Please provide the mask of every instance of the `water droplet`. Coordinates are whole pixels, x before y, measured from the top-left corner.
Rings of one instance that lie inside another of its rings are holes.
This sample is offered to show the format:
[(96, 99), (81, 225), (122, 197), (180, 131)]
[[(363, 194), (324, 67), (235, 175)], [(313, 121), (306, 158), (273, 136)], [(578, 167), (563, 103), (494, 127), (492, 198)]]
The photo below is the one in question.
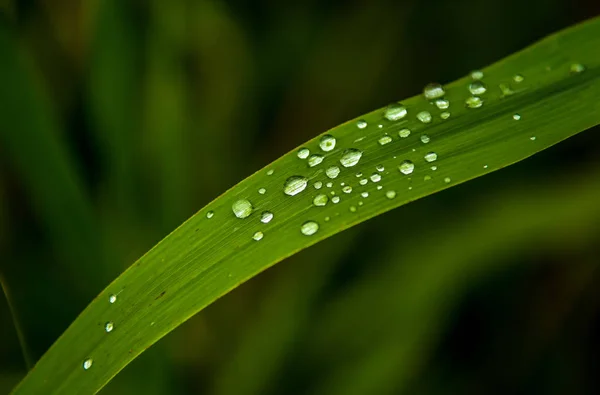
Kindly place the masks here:
[(380, 172), (383, 172), (385, 169), (386, 168), (382, 165), (380, 164), (376, 166), (376, 170)]
[(367, 198), (369, 195), (370, 194), (366, 191), (363, 191), (361, 194), (361, 195), (363, 198)]
[(382, 185), (378, 185), (376, 189), (379, 190), (380, 190), (384, 187)]
[(431, 170), (434, 171), (438, 170), (437, 169), (437, 166), (433, 165), (432, 167), (431, 165)]
[(336, 194), (335, 191), (331, 191), (330, 194), (333, 196)]
[(518, 74), (516, 74), (515, 76), (514, 74), (513, 80), (517, 83), (522, 83), (520, 82), (524, 81), (524, 77), (522, 75)]
[(368, 126), (367, 122), (361, 119), (362, 120), (358, 120), (356, 124), (359, 129), (364, 129)]
[(383, 128), (383, 124), (378, 124), (378, 128), (381, 129)]
[(445, 177), (444, 180), (445, 183), (449, 183), (451, 182), (451, 178), (449, 177)]
[(384, 117), (389, 120), (391, 121), (395, 121), (399, 120), (403, 118), (407, 115), (407, 109), (400, 103), (395, 103), (388, 105), (384, 112)]
[(326, 174), (330, 179), (334, 179), (335, 178), (340, 174), (340, 168), (336, 166), (332, 166), (326, 169)]
[(484, 75), (482, 71), (476, 70), (471, 72), (471, 78), (474, 80), (480, 80), (482, 79)]
[(232, 210), (236, 217), (241, 219), (246, 218), (252, 213), (254, 208), (253, 207), (250, 201), (246, 199), (240, 199), (233, 203), (232, 208)]
[(330, 135), (325, 135), (321, 137), (319, 145), (322, 150), (326, 152), (332, 151), (335, 148), (336, 144), (336, 138)]
[(298, 150), (297, 154), (298, 158), (302, 159), (306, 159), (310, 154), (310, 150), (306, 148), (302, 148)]
[(487, 169), (488, 167), (488, 165), (484, 165), (483, 168)]
[(370, 177), (371, 181), (376, 183), (377, 182), (381, 181), (381, 175), (377, 173), (373, 173)]
[(356, 212), (357, 210), (358, 209), (354, 206), (350, 206), (349, 211), (352, 212)]
[(331, 188), (333, 185), (333, 183), (331, 182), (329, 182), (325, 185), (329, 188)]
[(359, 182), (359, 184), (364, 186), (365, 185), (369, 182), (368, 181), (365, 177), (365, 179), (361, 179)]
[(480, 95), (486, 92), (487, 89), (484, 83), (480, 81), (475, 81), (471, 83), (470, 83), (468, 87), (468, 89), (472, 95)]
[(448, 112), (444, 112), (440, 114), (440, 118), (445, 120), (449, 118), (451, 114)]
[(319, 230), (319, 226), (317, 222), (313, 221), (308, 221), (301, 225), (301, 233), (307, 236), (310, 236), (315, 234)]
[(509, 85), (505, 84), (499, 84), (499, 87), (501, 91), (503, 96), (509, 96), (513, 94), (514, 94), (514, 92)]
[(340, 161), (341, 164), (345, 167), (351, 167), (356, 165), (359, 161), (360, 160), (363, 153), (361, 150), (354, 148), (350, 148), (345, 150)]
[(536, 138), (535, 136), (531, 136), (533, 137), (529, 137), (531, 138), (529, 139), (533, 141), (537, 139)]
[(437, 154), (434, 152), (428, 152), (424, 157), (424, 159), (428, 162), (435, 162), (433, 161), (437, 160)]
[(92, 367), (93, 361), (91, 358), (87, 358), (87, 359), (83, 361), (83, 369), (86, 370), (90, 369)]
[(113, 322), (109, 321), (110, 322), (106, 322), (104, 327), (106, 332), (108, 333), (112, 331), (114, 329), (114, 325)]
[(422, 111), (417, 114), (417, 118), (423, 123), (429, 123), (432, 121), (432, 117), (430, 113), (427, 111)]
[(330, 217), (328, 216), (323, 219), (327, 222), (330, 220)]
[(263, 232), (259, 231), (255, 232), (252, 238), (256, 241), (260, 241), (264, 236)]
[(358, 172), (354, 175), (358, 178), (362, 177), (363, 173), (362, 175), (362, 172)]
[(334, 204), (336, 204), (340, 202), (340, 198), (339, 196), (335, 196), (331, 199)]
[(343, 186), (345, 185), (345, 182), (340, 182), (340, 185)]
[(426, 86), (425, 87), (423, 91), (424, 96), (427, 100), (431, 100), (439, 98), (444, 96), (445, 92), (441, 84), (435, 83), (431, 83)]
[(209, 219), (213, 217), (214, 215), (214, 211), (211, 210), (206, 213), (206, 218)]
[(399, 137), (404, 138), (408, 137), (411, 133), (411, 131), (409, 129), (405, 128), (403, 129), (402, 129), (398, 132), (399, 136)]
[(324, 206), (328, 203), (329, 199), (326, 194), (320, 194), (316, 196), (315, 196), (313, 200), (313, 204), (316, 206), (320, 207)]
[(465, 100), (465, 103), (466, 107), (471, 108), (480, 108), (483, 104), (483, 100), (480, 98), (476, 96), (471, 96)]
[(585, 66), (581, 64), (577, 63), (575, 63), (570, 66), (570, 72), (576, 74), (580, 73), (585, 71)]
[(267, 175), (269, 176), (273, 174), (275, 172), (273, 171), (275, 170), (271, 169), (267, 171)]
[(394, 199), (396, 196), (396, 192), (394, 190), (390, 190), (386, 192), (386, 197), (389, 199)]
[(318, 181), (313, 184), (313, 185), (316, 190), (317, 188), (317, 190), (322, 188), (323, 184), (321, 181)]
[(324, 156), (319, 154), (312, 154), (308, 159), (308, 163), (310, 167), (313, 167), (318, 165), (323, 162), (324, 158)]
[(268, 211), (264, 211), (261, 215), (261, 217), (260, 221), (263, 223), (268, 223), (272, 220), (274, 216), (272, 212)]
[(117, 300), (117, 296), (113, 294), (112, 293), (109, 297), (109, 303), (114, 304)]
[(512, 116), (514, 120), (519, 120), (521, 119), (521, 115), (517, 113)]
[(361, 202), (360, 200), (358, 203), (359, 206), (362, 206), (363, 204), (362, 200)]
[(450, 103), (448, 100), (444, 99), (437, 99), (435, 102), (435, 104), (438, 109), (448, 109), (450, 104)]
[(403, 161), (398, 167), (400, 172), (406, 175), (411, 174), (413, 171), (415, 166), (414, 166), (413, 162), (412, 162), (408, 160)]
[(258, 191), (259, 194), (264, 195), (266, 193), (266, 189), (264, 188), (260, 188)]
[(383, 146), (384, 145), (388, 144), (388, 143), (392, 142), (392, 138), (388, 135), (384, 135), (378, 140), (379, 144)]
[(302, 176), (291, 176), (285, 181), (284, 188), (284, 193), (287, 195), (292, 196), (296, 195), (301, 192), (306, 188), (308, 180)]
[(352, 187), (348, 185), (349, 186), (344, 186), (342, 189), (343, 192), (348, 194), (352, 192)]
[(424, 175), (424, 181), (428, 181), (431, 180), (431, 176), (430, 175), (426, 175), (425, 177)]
[(420, 138), (421, 142), (425, 144), (429, 143), (430, 141), (430, 137), (427, 135), (422, 135)]

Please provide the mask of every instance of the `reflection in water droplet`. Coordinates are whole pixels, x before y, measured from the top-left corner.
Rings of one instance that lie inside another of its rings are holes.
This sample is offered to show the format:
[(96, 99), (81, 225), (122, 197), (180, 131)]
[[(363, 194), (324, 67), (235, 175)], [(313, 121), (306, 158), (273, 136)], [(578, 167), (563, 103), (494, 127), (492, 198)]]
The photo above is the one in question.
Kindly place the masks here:
[(480, 108), (483, 104), (483, 100), (480, 98), (476, 96), (471, 96), (465, 100), (465, 103), (466, 107), (471, 108)]
[(214, 215), (214, 211), (211, 210), (206, 213), (206, 218), (209, 219), (213, 217)]
[(301, 225), (301, 233), (307, 236), (310, 236), (315, 234), (319, 230), (319, 226), (317, 222), (313, 221), (308, 221)]
[(361, 194), (361, 195), (363, 198), (367, 198), (369, 195), (370, 194), (366, 191), (363, 191)]
[(414, 170), (414, 165), (411, 161), (407, 160), (403, 161), (398, 167), (400, 172), (406, 175), (411, 174)]
[(340, 170), (339, 167), (335, 166), (332, 166), (326, 169), (326, 174), (330, 179), (334, 179), (335, 178), (340, 174)]
[(110, 322), (106, 322), (104, 327), (106, 332), (108, 333), (112, 331), (114, 329), (114, 325), (113, 322), (112, 322), (108, 321)]
[(404, 138), (408, 137), (411, 133), (411, 131), (409, 129), (405, 128), (403, 129), (402, 129), (398, 132), (399, 136), (399, 137)]
[(376, 170), (380, 172), (383, 172), (385, 169), (386, 168), (382, 165), (380, 164), (376, 166)]
[(364, 186), (365, 185), (369, 182), (368, 181), (365, 177), (365, 179), (361, 179), (359, 182), (359, 184)]
[(439, 98), (445, 95), (445, 92), (441, 84), (435, 83), (431, 83), (424, 87), (423, 93), (424, 97), (428, 100), (431, 100)]
[(449, 183), (451, 182), (451, 178), (449, 177), (445, 177), (444, 180), (445, 183)]
[(84, 360), (83, 365), (83, 369), (86, 370), (90, 369), (92, 367), (93, 361), (91, 358), (87, 358), (89, 359)]
[(444, 99), (439, 99), (435, 101), (435, 105), (436, 105), (438, 109), (448, 109), (450, 104), (448, 100)]
[(356, 212), (357, 210), (358, 209), (354, 206), (350, 206), (349, 211), (352, 212)]
[(302, 159), (306, 159), (309, 155), (310, 153), (309, 149), (305, 148), (302, 148), (298, 150), (297, 154), (298, 158)]
[(367, 122), (361, 119), (362, 120), (358, 120), (356, 124), (359, 129), (363, 129), (367, 127), (368, 126)]
[(335, 147), (336, 143), (336, 138), (330, 135), (325, 135), (321, 137), (319, 145), (322, 150), (326, 152), (332, 151)]
[(521, 118), (520, 114), (514, 114), (513, 117), (514, 120), (520, 120)]
[(470, 83), (468, 87), (468, 89), (472, 95), (480, 95), (486, 92), (487, 89), (484, 83), (480, 81), (475, 81), (471, 83)]
[(350, 148), (345, 150), (340, 161), (341, 164), (345, 167), (351, 167), (356, 165), (359, 161), (360, 160), (363, 153), (361, 150), (354, 148)]
[(471, 78), (474, 80), (478, 80), (482, 79), (484, 75), (482, 71), (476, 70), (471, 72)]
[(109, 297), (109, 303), (114, 304), (117, 300), (117, 296), (113, 294), (112, 293)]
[(260, 221), (263, 223), (268, 223), (272, 220), (274, 216), (272, 212), (268, 211), (264, 211), (261, 215), (261, 217)]
[(394, 199), (396, 196), (396, 192), (394, 190), (390, 190), (386, 192), (386, 197), (389, 199)]
[(258, 232), (255, 232), (252, 238), (256, 241), (260, 241), (263, 237), (264, 236), (262, 232), (260, 231), (256, 231)]
[(384, 117), (389, 120), (392, 121), (396, 121), (404, 118), (407, 114), (406, 106), (405, 108), (401, 103), (392, 103), (394, 104), (390, 104), (385, 110), (384, 113)]
[(376, 183), (377, 182), (381, 181), (381, 175), (377, 173), (373, 173), (370, 177), (371, 181)]
[(316, 181), (313, 186), (314, 186), (315, 190), (316, 188), (317, 190), (322, 188), (323, 184), (321, 181)]
[(519, 74), (515, 74), (517, 75), (514, 75), (513, 80), (517, 83), (519, 83), (523, 81), (524, 79), (525, 78), (521, 75)]
[(324, 156), (319, 154), (312, 154), (308, 159), (308, 163), (310, 167), (313, 167), (318, 165), (323, 162), (324, 158)]
[(235, 202), (234, 202), (232, 206), (232, 210), (236, 217), (241, 219), (246, 218), (252, 213), (253, 209), (253, 207), (250, 201), (246, 199), (240, 199)]
[(388, 144), (388, 143), (392, 142), (392, 138), (388, 135), (385, 135), (380, 138), (379, 137), (378, 143), (383, 146), (384, 145)]
[(258, 191), (259, 194), (264, 195), (266, 193), (266, 189), (264, 188), (260, 188)]
[(427, 135), (422, 135), (420, 138), (421, 142), (425, 144), (429, 143), (430, 141), (430, 137)]
[(430, 113), (427, 111), (421, 111), (423, 112), (419, 112), (417, 115), (418, 120), (422, 122), (423, 123), (429, 123), (432, 121), (432, 117)]
[(316, 196), (315, 196), (313, 200), (313, 204), (316, 206), (320, 206), (318, 207), (324, 206), (328, 203), (329, 199), (326, 194), (320, 194)]
[(428, 162), (432, 162), (436, 160), (437, 160), (437, 154), (434, 152), (428, 152), (424, 157), (424, 159)]
[(301, 192), (306, 188), (308, 180), (302, 176), (291, 176), (285, 181), (284, 188), (284, 192), (286, 195), (293, 196)]
[(440, 118), (445, 120), (449, 118), (451, 114), (448, 112), (443, 112), (440, 114)]
[(581, 64), (577, 63), (575, 63), (570, 66), (570, 72), (576, 74), (580, 73), (585, 71), (585, 66)]
[(335, 196), (331, 199), (334, 204), (336, 204), (340, 202), (340, 198), (339, 196)]
[(342, 188), (342, 191), (347, 194), (352, 192), (352, 187), (348, 185)]

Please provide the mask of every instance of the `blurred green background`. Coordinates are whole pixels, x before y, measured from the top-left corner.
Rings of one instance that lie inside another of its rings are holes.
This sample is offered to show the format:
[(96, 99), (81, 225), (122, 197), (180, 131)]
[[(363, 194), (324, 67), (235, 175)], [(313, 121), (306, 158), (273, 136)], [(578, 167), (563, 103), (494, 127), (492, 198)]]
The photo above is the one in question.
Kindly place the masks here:
[[(320, 132), (392, 101), (417, 94), (429, 81), (448, 82), (497, 60), (559, 29), (600, 14), (600, 3), (594, 0), (305, 1), (300, 4), (275, 1), (163, 0), (0, 0), (0, 275), (26, 344), (25, 356), (35, 362), (95, 296), (120, 273), (179, 224), (232, 185)], [(394, 210), (289, 258), (203, 310), (135, 360), (101, 392), (107, 394), (331, 394), (591, 394), (600, 392), (600, 129), (594, 128), (514, 166)], [(0, 300), (0, 393), (7, 393), (28, 371), (8, 302), (3, 296)]]

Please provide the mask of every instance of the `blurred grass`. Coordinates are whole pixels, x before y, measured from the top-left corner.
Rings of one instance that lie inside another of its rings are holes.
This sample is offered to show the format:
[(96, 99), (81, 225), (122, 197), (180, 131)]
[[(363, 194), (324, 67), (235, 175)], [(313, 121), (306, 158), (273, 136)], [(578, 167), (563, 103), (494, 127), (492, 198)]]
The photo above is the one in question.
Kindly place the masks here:
[[(229, 186), (307, 138), (354, 115), (416, 92), (430, 80), (446, 81), (503, 56), (555, 30), (600, 13), (597, 2), (585, 1), (528, 2), (406, 2), (400, 5), (385, 1), (321, 4), (314, 1), (292, 7), (264, 2), (185, 2), (186, 46), (176, 55), (184, 64), (164, 80), (183, 80), (186, 108), (184, 150), (203, 144), (215, 148), (186, 161), (185, 187), (191, 189), (184, 218)], [(116, 258), (102, 264), (78, 262), (70, 266), (59, 250), (62, 222), (49, 229), (33, 201), (46, 198), (32, 193), (10, 158), (14, 152), (0, 143), (0, 268), (12, 286), (34, 354), (39, 357), (105, 283), (162, 237), (179, 218), (165, 218), (157, 187), (148, 184), (148, 171), (164, 165), (143, 150), (145, 135), (143, 107), (146, 88), (147, 35), (162, 36), (163, 22), (147, 23), (151, 10), (137, 2), (89, 2), (81, 10), (68, 1), (14, 2), (3, 0), (0, 10), (15, 28), (21, 53), (27, 51), (32, 67), (41, 70), (36, 86), (47, 87), (48, 106), (55, 122), (47, 121), (79, 175), (95, 223), (104, 231)], [(136, 387), (156, 393), (211, 393), (216, 389), (236, 391), (236, 382), (215, 383), (240, 371), (239, 391), (273, 393), (299, 393), (321, 385), (301, 355), (294, 352), (323, 317), (321, 310), (302, 302), (302, 286), (292, 278), (323, 284), (315, 300), (316, 306), (341, 297), (362, 274), (378, 268), (379, 262), (364, 255), (365, 246), (378, 241), (374, 227), (389, 231), (393, 240), (401, 240), (402, 223), (409, 218), (425, 223), (434, 218), (439, 228), (462, 229), (464, 216), (452, 214), (458, 207), (468, 214), (470, 204), (483, 206), (493, 196), (489, 185), (503, 184), (508, 191), (514, 183), (545, 185), (549, 193), (574, 190), (556, 180), (594, 166), (598, 147), (597, 128), (512, 168), (397, 210), (356, 230), (356, 236), (341, 235), (286, 261), (211, 306), (157, 345), (132, 364), (107, 387), (104, 393), (131, 393)], [(560, 313), (553, 307), (563, 296), (555, 294), (547, 276), (527, 276), (535, 266), (542, 274), (554, 269), (560, 274), (552, 282), (578, 288), (577, 272), (584, 261), (597, 266), (597, 250), (592, 244), (561, 239), (535, 244), (529, 252), (518, 251), (497, 263), (515, 268), (460, 283), (462, 301), (445, 312), (446, 320), (440, 323), (439, 336), (448, 339), (420, 351), (424, 367), (413, 374), (405, 392), (438, 393), (454, 388), (463, 392), (481, 393), (515, 372), (506, 385), (510, 392), (524, 388), (554, 394), (567, 381), (570, 393), (591, 393), (598, 380), (593, 373), (592, 344), (597, 343), (598, 292), (586, 291), (569, 323), (542, 352), (544, 357), (523, 362), (518, 375), (512, 359), (501, 366), (502, 354), (490, 352), (467, 364), (462, 355), (472, 348), (492, 344), (508, 353), (519, 349), (525, 331), (534, 339), (545, 330), (525, 320), (519, 330), (497, 331), (479, 325), (477, 336), (457, 338), (453, 331), (466, 332), (471, 322), (461, 312), (476, 300), (483, 324), (504, 327), (520, 319), (518, 305), (533, 303), (535, 289), (557, 300), (544, 308), (549, 318)], [(23, 374), (19, 345), (5, 303), (0, 303), (0, 393), (8, 392)], [(277, 304), (270, 295), (282, 295), (280, 303), (297, 325), (278, 320), (277, 312), (266, 308), (271, 324), (258, 322), (260, 306)], [(291, 349), (251, 335), (254, 327), (278, 327), (286, 334), (273, 334)], [(492, 219), (490, 240), (524, 212)], [(249, 350), (260, 349), (261, 341), (273, 350), (263, 353), (271, 369), (260, 370), (262, 352), (252, 361)], [(446, 248), (458, 256), (471, 243), (469, 238)], [(352, 242), (355, 246), (339, 257), (327, 259), (329, 252)], [(374, 49), (367, 54), (354, 52), (352, 42), (359, 40)], [(359, 86), (344, 84), (352, 75), (374, 80)], [(310, 94), (332, 111), (324, 112), (306, 96)], [(287, 294), (278, 284), (286, 279), (295, 290)], [(357, 59), (341, 70), (337, 59)], [(336, 265), (333, 273), (314, 267), (322, 264)], [(255, 159), (239, 163), (240, 154), (249, 152)], [(79, 222), (76, 209), (62, 220)], [(2, 118), (2, 131), (18, 131)], [(29, 270), (45, 270), (45, 274), (32, 279)], [(519, 304), (495, 301), (502, 297), (520, 300)], [(101, 100), (115, 112), (102, 114)], [(201, 172), (208, 165), (218, 165), (219, 171)], [(453, 353), (444, 344), (451, 340), (458, 350)], [(349, 327), (339, 338), (355, 336)], [(561, 229), (562, 223), (549, 223), (548, 228)], [(83, 278), (91, 278), (90, 286), (81, 286)], [(336, 381), (322, 376), (323, 386)], [(544, 215), (533, 206), (528, 214)], [(386, 36), (385, 20), (393, 21)], [(568, 252), (554, 253), (564, 244)], [(597, 289), (598, 277), (589, 276)], [(294, 121), (282, 129), (284, 119)], [(106, 270), (104, 280), (95, 273)], [(523, 191), (514, 189), (515, 200)], [(481, 286), (487, 292), (472, 293)], [(464, 56), (451, 56), (460, 49)], [(419, 320), (420, 311), (410, 318)], [(12, 99), (12, 90), (3, 90)]]

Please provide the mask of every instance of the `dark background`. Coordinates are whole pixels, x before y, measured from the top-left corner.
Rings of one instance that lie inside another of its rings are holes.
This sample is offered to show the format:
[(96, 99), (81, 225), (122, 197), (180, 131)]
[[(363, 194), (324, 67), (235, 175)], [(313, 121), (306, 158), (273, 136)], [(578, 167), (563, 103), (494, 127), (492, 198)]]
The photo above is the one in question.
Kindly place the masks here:
[[(395, 100), (418, 94), (429, 81), (449, 82), (570, 25), (600, 14), (600, 3), (594, 0), (306, 1), (298, 4), (279, 1), (158, 0), (140, 1), (0, 0), (0, 25), (16, 42), (24, 61), (21, 76), (3, 75), (5, 98), (29, 94), (31, 107), (0, 117), (0, 273), (26, 343), (26, 354), (35, 362), (95, 295), (136, 259), (196, 211), (235, 183), (312, 137), (340, 123)], [(135, 360), (102, 391), (107, 394), (482, 394), (600, 394), (600, 247), (600, 139), (597, 127), (511, 167), (400, 208), (325, 241), (275, 266), (202, 311)], [(7, 393), (26, 374), (26, 366), (7, 299), (0, 298), (0, 393)]]

